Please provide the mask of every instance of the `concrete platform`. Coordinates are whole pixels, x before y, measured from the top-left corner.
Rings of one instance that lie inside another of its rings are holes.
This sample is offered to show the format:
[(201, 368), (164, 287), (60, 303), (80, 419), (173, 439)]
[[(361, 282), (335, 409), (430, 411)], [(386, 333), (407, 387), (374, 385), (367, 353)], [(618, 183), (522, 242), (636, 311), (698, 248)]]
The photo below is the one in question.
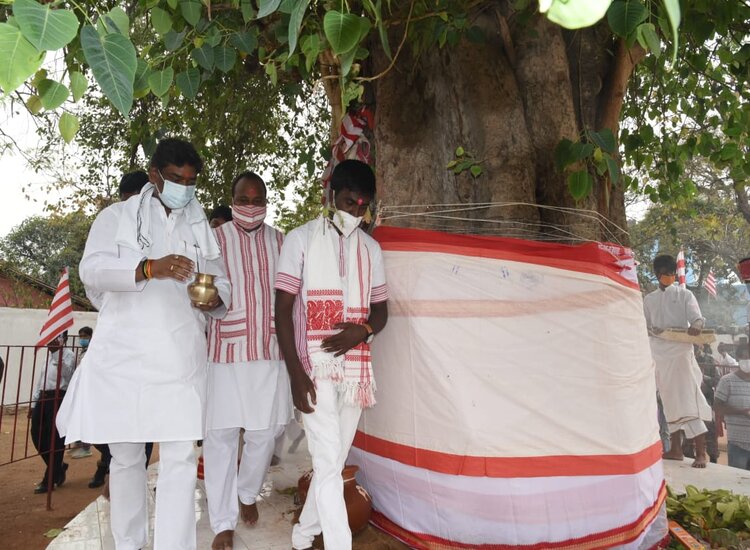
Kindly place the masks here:
[(675, 492), (684, 493), (686, 485), (692, 485), (699, 489), (726, 489), (738, 494), (750, 496), (750, 471), (734, 468), (719, 464), (708, 464), (706, 469), (691, 468), (693, 460), (687, 458), (680, 461), (667, 460), (663, 461), (665, 478), (668, 484)]

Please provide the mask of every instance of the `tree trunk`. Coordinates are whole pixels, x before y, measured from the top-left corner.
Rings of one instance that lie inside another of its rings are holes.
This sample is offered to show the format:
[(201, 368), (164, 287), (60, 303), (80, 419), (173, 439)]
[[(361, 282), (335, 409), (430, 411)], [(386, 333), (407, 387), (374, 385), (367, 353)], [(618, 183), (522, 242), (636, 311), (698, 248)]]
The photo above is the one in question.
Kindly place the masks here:
[[(371, 84), (376, 116), (375, 137), (378, 194), (386, 208), (386, 224), (461, 232), (486, 233), (534, 239), (626, 241), (626, 235), (588, 211), (594, 211), (620, 227), (625, 227), (623, 188), (597, 177), (591, 196), (576, 203), (568, 191), (566, 176), (555, 167), (554, 150), (561, 138), (577, 141), (585, 129), (599, 130), (603, 119), (617, 123), (629, 69), (616, 61), (615, 44), (605, 24), (571, 34), (538, 15), (521, 24), (507, 1), (500, 1), (471, 20), (484, 32), (486, 40), (477, 44), (464, 39), (457, 47), (429, 48), (417, 60), (404, 50), (391, 71)], [(459, 145), (481, 162), (482, 174), (475, 179), (466, 171), (457, 175), (445, 167)], [(374, 46), (372, 74), (381, 73), (391, 61)], [(454, 209), (440, 218), (416, 214)], [(403, 26), (393, 30), (392, 43), (399, 42)], [(492, 207), (470, 209), (477, 203), (493, 203)], [(415, 214), (387, 219), (398, 212)]]

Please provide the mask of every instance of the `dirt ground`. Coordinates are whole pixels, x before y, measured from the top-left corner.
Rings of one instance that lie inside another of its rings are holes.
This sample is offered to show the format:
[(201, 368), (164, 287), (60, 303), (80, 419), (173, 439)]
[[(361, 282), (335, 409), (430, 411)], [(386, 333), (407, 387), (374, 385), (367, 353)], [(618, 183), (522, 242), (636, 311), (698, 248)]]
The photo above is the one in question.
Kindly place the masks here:
[[(41, 480), (44, 469), (42, 458), (34, 456), (9, 464), (13, 425), (17, 419), (17, 435), (14, 460), (36, 453), (29, 439), (27, 453), (25, 452), (27, 423), (26, 414), (24, 410), (16, 417), (4, 413), (0, 427), (0, 549), (5, 550), (44, 550), (52, 539), (44, 535), (51, 530), (62, 528), (100, 494), (101, 489), (89, 489), (87, 485), (95, 470), (99, 453), (92, 447), (92, 457), (71, 459), (68, 452), (64, 461), (69, 464), (65, 485), (52, 491), (52, 511), (46, 509), (47, 495), (35, 495), (32, 490)], [(370, 526), (354, 539), (354, 550), (405, 550), (407, 547)], [(158, 460), (158, 446), (155, 446), (152, 462)]]

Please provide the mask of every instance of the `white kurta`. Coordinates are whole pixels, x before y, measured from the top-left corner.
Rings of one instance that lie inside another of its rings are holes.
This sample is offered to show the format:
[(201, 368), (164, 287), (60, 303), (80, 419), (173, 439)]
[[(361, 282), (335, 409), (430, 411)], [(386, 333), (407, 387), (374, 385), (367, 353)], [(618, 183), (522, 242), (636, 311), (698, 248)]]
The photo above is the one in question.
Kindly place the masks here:
[[(665, 417), (670, 425), (671, 433), (690, 423), (699, 420), (710, 421), (712, 417), (711, 409), (700, 389), (702, 373), (694, 355), (692, 344), (669, 341), (653, 336), (649, 339), (656, 370), (656, 384), (662, 399)], [(674, 328), (686, 329), (702, 317), (697, 301), (689, 290), (673, 285), (663, 291), (658, 289), (644, 297), (644, 309), (648, 327), (661, 329)]]
[(256, 231), (246, 232), (230, 221), (216, 229), (217, 239), (222, 249), (225, 270), (232, 284), (232, 297), (231, 306), (222, 320), (212, 321), (209, 328), (209, 348), (208, 403), (206, 426), (208, 430), (243, 428), (247, 430), (263, 430), (288, 424), (292, 420), (293, 410), (289, 378), (278, 348), (273, 321), (274, 303), (273, 284), (283, 235), (265, 223)]
[[(91, 228), (79, 272), (89, 295), (101, 297), (97, 328), (81, 366), (75, 373), (57, 417), (58, 426), (68, 441), (82, 440), (93, 443), (197, 440), (203, 438), (206, 385), (206, 315), (191, 305), (187, 292), (187, 284), (170, 279), (135, 282), (135, 270), (146, 254), (116, 244), (116, 236), (125, 207), (117, 203), (100, 213)], [(150, 235), (152, 242), (148, 257), (154, 260), (170, 254), (184, 255), (197, 262), (199, 271), (217, 275), (215, 283), (225, 304), (230, 303), (230, 287), (220, 258), (210, 261), (203, 258), (184, 210), (174, 210), (168, 217), (159, 199), (151, 198), (150, 203)], [(222, 306), (210, 314), (220, 316), (227, 310)]]

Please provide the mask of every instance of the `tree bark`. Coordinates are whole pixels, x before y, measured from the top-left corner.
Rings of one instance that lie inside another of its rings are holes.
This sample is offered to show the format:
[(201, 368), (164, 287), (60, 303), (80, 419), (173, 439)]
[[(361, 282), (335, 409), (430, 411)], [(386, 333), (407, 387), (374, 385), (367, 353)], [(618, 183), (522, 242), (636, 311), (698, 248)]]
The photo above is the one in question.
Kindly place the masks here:
[[(561, 139), (579, 140), (585, 129), (599, 130), (603, 105), (607, 106), (607, 123), (611, 123), (615, 88), (604, 86), (615, 65), (610, 32), (600, 26), (570, 34), (538, 15), (525, 24), (519, 23), (509, 1), (502, 1), (475, 15), (471, 22), (481, 28), (486, 38), (481, 44), (462, 40), (456, 47), (430, 48), (417, 59), (403, 52), (389, 73), (372, 83), (376, 117), (375, 137), (378, 196), (390, 209), (414, 205), (419, 212), (441, 210), (440, 204), (457, 204), (465, 210), (450, 213), (451, 219), (438, 219), (415, 216), (396, 218), (386, 223), (461, 232), (488, 233), (536, 239), (577, 240), (626, 240), (624, 233), (605, 230), (596, 216), (566, 209), (597, 211), (620, 227), (625, 227), (624, 199), (621, 187), (609, 189), (599, 177), (591, 196), (577, 203), (568, 192), (566, 177), (555, 165), (554, 150)], [(477, 179), (466, 172), (457, 175), (445, 168), (459, 145), (481, 161), (482, 173)], [(372, 73), (377, 74), (392, 62), (377, 47), (373, 47)], [(475, 203), (505, 203), (491, 207), (469, 210)], [(615, 89), (624, 96), (625, 87)]]

